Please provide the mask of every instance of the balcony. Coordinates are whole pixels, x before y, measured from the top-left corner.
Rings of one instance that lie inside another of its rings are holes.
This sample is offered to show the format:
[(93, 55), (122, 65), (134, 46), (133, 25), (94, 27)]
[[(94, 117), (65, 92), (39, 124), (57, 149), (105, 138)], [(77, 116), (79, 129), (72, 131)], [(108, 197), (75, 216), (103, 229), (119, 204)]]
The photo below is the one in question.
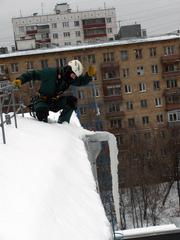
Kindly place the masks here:
[(164, 63), (170, 63), (179, 62), (180, 60), (180, 55), (178, 54), (172, 54), (174, 55), (169, 55), (161, 57), (161, 62)]
[(164, 92), (166, 106), (166, 110), (168, 111), (177, 110), (175, 109), (180, 109), (180, 88), (176, 87), (177, 88), (166, 89)]
[(0, 81), (3, 81), (11, 79), (10, 78), (9, 74), (7, 73), (2, 73), (4, 74), (0, 73)]
[(125, 116), (125, 112), (123, 111), (117, 111), (115, 112), (107, 112), (106, 115), (107, 118), (118, 117), (124, 117)]
[(46, 39), (42, 39), (36, 40), (36, 43), (42, 44), (40, 43), (50, 43), (51, 42), (50, 38), (44, 38)]
[(173, 96), (171, 95), (175, 96), (179, 96), (180, 98), (180, 88), (178, 87), (173, 87), (175, 88), (167, 89), (164, 91), (164, 96), (166, 97)]
[(106, 24), (104, 23), (90, 23), (92, 24), (88, 23), (90, 24), (85, 24), (83, 25), (83, 29), (89, 29), (96, 28), (94, 29), (102, 28), (106, 28)]
[(170, 111), (178, 109), (180, 109), (180, 103), (166, 103), (166, 108), (165, 106), (166, 111)]
[(109, 96), (104, 96), (104, 102), (108, 102), (117, 101), (122, 101), (122, 95), (111, 95)]
[(105, 33), (98, 33), (100, 34), (97, 33), (95, 34), (87, 34), (85, 35), (84, 33), (84, 37), (85, 39), (94, 38), (100, 38), (98, 37), (102, 38), (100, 37), (105, 37), (108, 35)]
[(180, 71), (178, 68), (178, 70), (166, 72), (162, 72), (162, 77), (165, 78), (178, 77), (179, 76), (180, 78)]
[(37, 30), (27, 30), (26, 33), (28, 35), (35, 35), (37, 32)]
[(110, 62), (105, 62), (101, 63), (100, 68), (101, 66), (102, 71), (104, 69), (112, 69), (119, 68), (119, 63), (114, 61), (108, 61)]
[(168, 122), (168, 126), (172, 128), (174, 128), (178, 127), (179, 129), (180, 125), (180, 121), (175, 121), (173, 122)]

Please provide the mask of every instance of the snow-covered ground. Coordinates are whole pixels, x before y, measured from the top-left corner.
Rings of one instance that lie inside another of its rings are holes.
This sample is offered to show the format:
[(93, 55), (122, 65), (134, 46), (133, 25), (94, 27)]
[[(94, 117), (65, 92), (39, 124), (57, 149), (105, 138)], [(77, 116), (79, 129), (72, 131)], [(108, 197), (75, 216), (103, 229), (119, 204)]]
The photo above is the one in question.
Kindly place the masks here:
[(85, 240), (108, 240), (112, 239), (112, 232), (99, 196), (96, 190), (96, 185), (92, 173), (90, 165), (82, 138), (86, 134), (91, 134), (91, 132), (86, 130), (81, 127), (76, 117), (73, 116), (71, 123), (60, 124), (56, 123), (56, 115), (52, 115), (50, 119), (50, 123), (39, 122), (28, 115), (24, 118), (18, 115), (18, 129), (13, 124), (5, 126), (6, 138), (6, 144), (3, 144), (2, 137), (0, 131), (0, 240), (7, 240)]

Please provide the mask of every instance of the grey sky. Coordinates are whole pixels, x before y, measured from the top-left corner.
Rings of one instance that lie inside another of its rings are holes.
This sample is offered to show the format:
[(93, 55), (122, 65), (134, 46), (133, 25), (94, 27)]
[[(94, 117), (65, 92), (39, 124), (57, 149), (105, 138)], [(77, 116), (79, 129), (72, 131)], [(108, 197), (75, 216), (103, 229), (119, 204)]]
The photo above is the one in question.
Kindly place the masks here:
[(21, 0), (0, 0), (0, 46), (4, 46), (8, 44), (13, 43), (13, 32), (11, 20), (12, 17), (26, 16), (31, 15), (35, 12), (47, 14), (48, 13), (52, 13), (56, 3), (68, 2), (72, 10), (81, 10), (94, 9), (107, 7), (116, 7), (116, 13), (118, 24), (124, 25), (131, 24), (136, 22), (141, 24), (142, 28), (146, 28), (148, 35), (153, 35), (170, 32), (180, 29), (180, 0), (125, 0), (70, 0), (66, 1), (48, 0), (27, 0), (29, 1)]

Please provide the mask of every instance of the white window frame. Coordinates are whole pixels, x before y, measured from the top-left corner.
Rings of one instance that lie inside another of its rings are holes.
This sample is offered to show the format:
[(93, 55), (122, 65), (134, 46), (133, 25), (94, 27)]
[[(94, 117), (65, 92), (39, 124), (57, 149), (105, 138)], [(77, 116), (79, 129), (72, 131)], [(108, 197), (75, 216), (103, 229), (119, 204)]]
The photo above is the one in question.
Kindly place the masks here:
[(155, 98), (155, 107), (162, 107), (162, 99), (160, 97), (156, 97), (158, 98)]
[(130, 72), (129, 68), (123, 68), (122, 71), (123, 78), (128, 78), (130, 76)]
[(151, 66), (151, 70), (152, 74), (158, 74), (159, 70), (158, 69), (158, 65), (156, 64), (152, 65)]
[(170, 45), (172, 46), (165, 46), (164, 49), (164, 55), (173, 55), (174, 53), (174, 46)]
[(146, 83), (142, 82), (140, 83), (139, 84), (139, 91), (142, 92), (146, 92)]
[(180, 110), (178, 110), (174, 111), (168, 112), (168, 122), (180, 122)]
[(0, 74), (5, 74), (5, 64), (0, 64)]
[(125, 88), (125, 93), (128, 94), (132, 93), (132, 86), (128, 84), (127, 84), (123, 87), (125, 87), (124, 90)]
[(11, 72), (14, 73), (18, 73), (19, 71), (19, 64), (17, 63), (12, 63), (11, 66)]
[(53, 33), (53, 39), (58, 39), (59, 35), (58, 37), (58, 33)]

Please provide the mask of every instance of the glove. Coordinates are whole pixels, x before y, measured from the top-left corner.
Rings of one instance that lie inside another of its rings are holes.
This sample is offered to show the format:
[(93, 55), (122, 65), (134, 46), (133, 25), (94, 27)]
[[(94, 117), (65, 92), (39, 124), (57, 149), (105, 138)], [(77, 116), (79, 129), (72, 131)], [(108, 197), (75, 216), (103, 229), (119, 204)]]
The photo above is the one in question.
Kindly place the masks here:
[(87, 71), (88, 76), (92, 77), (96, 75), (96, 68), (91, 65), (90, 65)]
[(13, 81), (12, 84), (16, 87), (20, 88), (22, 83), (23, 82), (19, 79), (17, 79)]

